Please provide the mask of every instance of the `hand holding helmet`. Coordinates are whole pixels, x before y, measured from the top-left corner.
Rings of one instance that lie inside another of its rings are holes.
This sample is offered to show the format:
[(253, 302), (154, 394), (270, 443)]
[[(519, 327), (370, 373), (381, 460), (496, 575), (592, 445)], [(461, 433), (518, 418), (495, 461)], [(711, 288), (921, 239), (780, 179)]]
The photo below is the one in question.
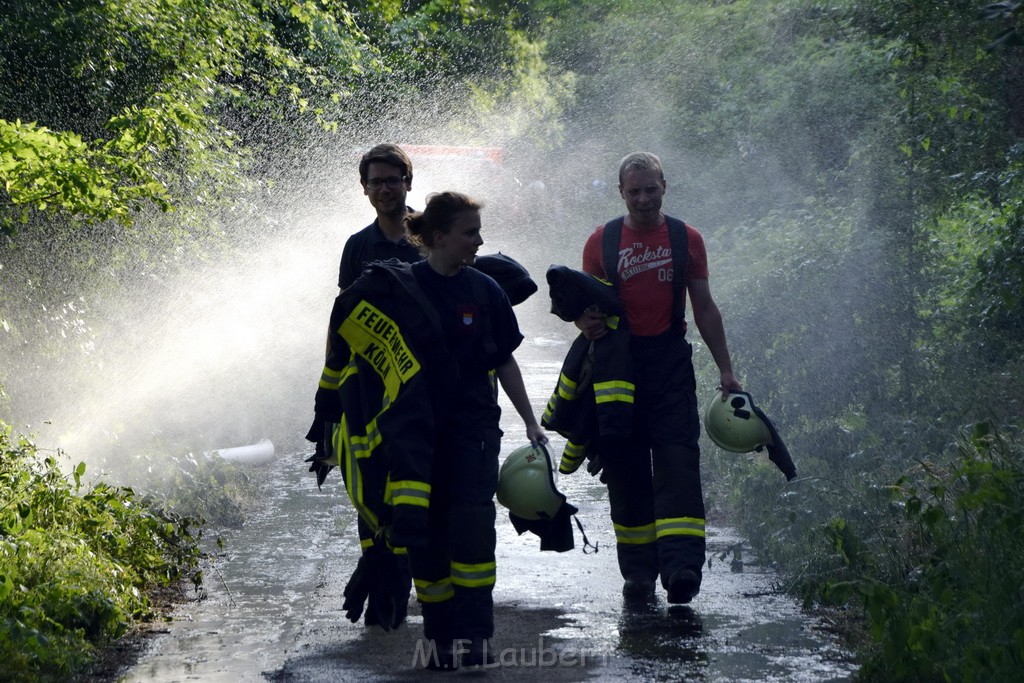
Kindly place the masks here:
[[(497, 490), (497, 501), (508, 509), (510, 520), (519, 535), (529, 530), (541, 538), (541, 550), (566, 551), (575, 547), (570, 519), (578, 511), (555, 486), (552, 461), (546, 448), (541, 445), (520, 447), (509, 455), (501, 466)], [(584, 547), (588, 546), (589, 542), (584, 534)]]
[(720, 388), (722, 392), (721, 400), (724, 400), (733, 394), (743, 392), (742, 386), (731, 370), (725, 370), (720, 373)]
[(529, 520), (550, 519), (554, 517), (565, 500), (564, 496), (558, 492), (554, 484), (552, 463), (546, 448), (542, 443), (536, 446), (525, 446), (515, 450), (507, 458), (500, 468), (497, 495), (498, 502), (519, 517)]
[(731, 391), (725, 396), (720, 389), (708, 405), (704, 420), (705, 428), (710, 438), (723, 450), (739, 453), (745, 453), (767, 449), (769, 458), (786, 476), (787, 481), (791, 481), (797, 477), (796, 469), (788, 450), (775, 427), (762, 410), (755, 405), (750, 394), (742, 391)]
[(730, 452), (745, 453), (755, 451), (772, 442), (771, 435), (763, 420), (755, 413), (752, 398), (749, 393), (738, 391), (729, 392), (726, 396), (720, 388), (707, 408), (704, 421), (706, 430), (710, 438), (721, 448)]

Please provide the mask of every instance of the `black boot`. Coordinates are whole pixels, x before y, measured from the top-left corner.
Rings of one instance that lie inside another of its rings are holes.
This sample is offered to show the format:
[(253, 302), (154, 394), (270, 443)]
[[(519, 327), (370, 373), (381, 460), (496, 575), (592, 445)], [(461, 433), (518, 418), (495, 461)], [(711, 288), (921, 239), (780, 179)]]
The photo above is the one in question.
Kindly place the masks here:
[(667, 587), (667, 601), (671, 604), (687, 604), (696, 596), (700, 588), (700, 579), (696, 573), (687, 569), (679, 569), (670, 576)]
[(427, 656), (426, 669), (433, 671), (451, 671), (457, 669), (459, 663), (456, 656), (452, 639), (448, 639), (441, 641), (433, 640), (429, 640), (427, 646)]
[(493, 653), (489, 639), (479, 637), (469, 639), (468, 646), (465, 640), (460, 641), (464, 646), (459, 650), (462, 652), (461, 663), (461, 667), (491, 667), (495, 665), (496, 659)]
[(652, 580), (648, 581), (640, 579), (631, 578), (627, 578), (624, 582), (622, 590), (623, 596), (627, 601), (645, 601), (653, 598), (655, 594), (655, 582)]
[(425, 667), (430, 670), (447, 671), (456, 669), (458, 665), (458, 659), (453, 642), (452, 615), (452, 605), (450, 600), (437, 603), (421, 603), (421, 610), (423, 618), (424, 635), (427, 640), (427, 648), (428, 658)]

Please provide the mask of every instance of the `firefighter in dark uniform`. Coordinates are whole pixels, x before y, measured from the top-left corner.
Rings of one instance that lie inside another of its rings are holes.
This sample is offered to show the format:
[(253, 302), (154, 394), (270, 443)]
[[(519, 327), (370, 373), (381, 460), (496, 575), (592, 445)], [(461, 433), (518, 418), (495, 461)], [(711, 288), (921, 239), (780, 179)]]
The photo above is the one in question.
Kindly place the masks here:
[(423, 254), (407, 240), (404, 225), (405, 218), (411, 210), (406, 206), (407, 194), (412, 188), (413, 170), (411, 160), (403, 150), (396, 145), (385, 143), (373, 147), (363, 155), (359, 163), (360, 182), (364, 192), (376, 212), (376, 219), (369, 225), (350, 236), (345, 243), (339, 269), (339, 287), (343, 290), (349, 287), (363, 271), (368, 263), (395, 258), (403, 262), (410, 263), (420, 260)]
[[(352, 287), (371, 263), (413, 263), (425, 258), (420, 246), (409, 240), (405, 228), (405, 218), (413, 212), (406, 205), (407, 192), (411, 190), (413, 170), (410, 158), (399, 146), (391, 144), (379, 144), (365, 153), (359, 163), (360, 183), (378, 217), (372, 223), (351, 236), (346, 242), (340, 264), (338, 284), (343, 293)], [(344, 608), (347, 618), (356, 623), (362, 615), (367, 625), (379, 625), (386, 631), (395, 628), (405, 621), (412, 579), (405, 547), (389, 547), (360, 513), (358, 527), (362, 556), (346, 587)], [(526, 269), (507, 256), (497, 254), (480, 257), (472, 265), (495, 278), (515, 305), (537, 290)], [(309, 461), (320, 485), (333, 465), (325, 463), (333, 456), (330, 437), (322, 420), (316, 420), (306, 437), (317, 444), (316, 452)], [(331, 330), (328, 334), (328, 352), (331, 345)]]
[[(655, 155), (643, 152), (627, 155), (619, 166), (619, 190), (628, 214), (597, 229), (584, 246), (583, 271), (615, 283), (631, 336), (629, 348), (635, 384), (634, 425), (630, 438), (605, 438), (599, 445), (603, 479), (607, 484), (625, 598), (642, 600), (652, 597), (659, 574), (670, 604), (689, 603), (699, 591), (705, 554), (705, 514), (699, 468), (699, 421), (691, 345), (685, 340), (685, 295), (689, 295), (694, 320), (719, 369), (723, 401), (730, 391), (742, 391), (732, 368), (721, 314), (710, 293), (704, 240), (697, 231), (660, 211), (666, 187), (661, 161)], [(609, 333), (604, 313), (589, 310), (574, 321), (586, 339), (597, 340)]]
[[(408, 192), (412, 190), (413, 170), (411, 159), (398, 145), (383, 143), (370, 148), (361, 158), (359, 165), (360, 184), (376, 214), (374, 221), (349, 237), (345, 243), (339, 267), (339, 288), (343, 291), (352, 285), (369, 263), (394, 259), (407, 263), (421, 260), (424, 256), (406, 237), (404, 222), (411, 210), (406, 204)], [(371, 590), (364, 618), (367, 625), (379, 625), (388, 630), (397, 626), (405, 620), (408, 601), (397, 598), (384, 598)], [(394, 556), (380, 548), (375, 548), (373, 537), (364, 520), (359, 517), (358, 527), (361, 549), (365, 552), (382, 551), (380, 556), (384, 571), (395, 576), (395, 581), (411, 588), (411, 577), (405, 555)], [(349, 616), (358, 619), (363, 610), (361, 604), (348, 610)], [(314, 442), (322, 431), (313, 426)], [(385, 600), (393, 600), (395, 604), (384, 604)]]
[(495, 580), (495, 509), (493, 500), (497, 486), (500, 412), (490, 378), (492, 369), (525, 425), (527, 438), (533, 445), (548, 441), (530, 406), (519, 367), (512, 355), (523, 339), (507, 296), (494, 280), (471, 267), (482, 243), (480, 205), (471, 198), (453, 191), (430, 196), (424, 212), (412, 214), (406, 221), (408, 233), (428, 255), (411, 268), (425, 296), (438, 313), (447, 350), (457, 361), (459, 374), (455, 390), (450, 392), (444, 409), (435, 412), (435, 441), (427, 535), (423, 545), (408, 547), (416, 594), (422, 606), (425, 636), (437, 645), (440, 669), (456, 665), (461, 650), (463, 666), (487, 664), (495, 661), (488, 650), (494, 627), (492, 593)]

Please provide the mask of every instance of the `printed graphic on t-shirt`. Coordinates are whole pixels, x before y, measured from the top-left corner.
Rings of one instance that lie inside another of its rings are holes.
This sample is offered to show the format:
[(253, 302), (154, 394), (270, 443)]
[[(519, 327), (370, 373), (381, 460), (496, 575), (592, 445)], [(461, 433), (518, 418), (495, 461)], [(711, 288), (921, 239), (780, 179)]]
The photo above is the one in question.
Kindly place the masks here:
[(652, 247), (639, 242), (635, 242), (619, 250), (618, 269), (621, 281), (626, 282), (632, 277), (648, 271), (661, 269), (658, 274), (658, 281), (672, 281), (672, 266), (671, 248), (663, 246)]
[(474, 304), (459, 304), (457, 307), (458, 328), (462, 334), (471, 334), (475, 333), (479, 319), (479, 307)]

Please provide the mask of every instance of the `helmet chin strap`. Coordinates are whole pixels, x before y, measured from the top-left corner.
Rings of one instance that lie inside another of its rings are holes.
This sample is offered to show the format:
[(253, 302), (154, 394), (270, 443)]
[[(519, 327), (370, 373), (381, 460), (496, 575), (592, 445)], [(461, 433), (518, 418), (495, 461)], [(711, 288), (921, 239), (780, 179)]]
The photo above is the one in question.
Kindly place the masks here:
[[(583, 542), (582, 550), (584, 554), (596, 554), (599, 550), (599, 542), (591, 545), (586, 535), (582, 524), (579, 520), (577, 515), (573, 515), (573, 518), (581, 534)], [(592, 548), (592, 550), (588, 550), (588, 548)]]

